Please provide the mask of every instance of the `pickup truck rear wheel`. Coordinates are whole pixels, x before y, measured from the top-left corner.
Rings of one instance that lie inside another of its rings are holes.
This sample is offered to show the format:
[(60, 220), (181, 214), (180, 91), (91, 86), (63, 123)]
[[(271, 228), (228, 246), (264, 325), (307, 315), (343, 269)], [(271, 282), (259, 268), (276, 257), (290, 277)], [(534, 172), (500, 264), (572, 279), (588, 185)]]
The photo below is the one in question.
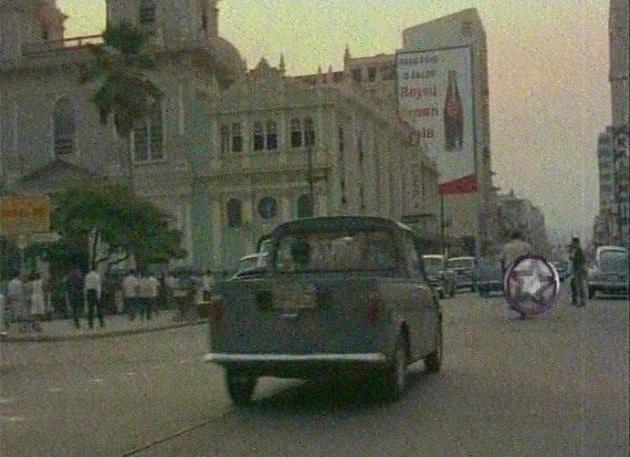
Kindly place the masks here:
[(425, 357), (424, 361), (425, 365), (425, 371), (428, 373), (436, 373), (440, 371), (442, 362), (443, 342), (441, 325), (436, 337), (436, 346), (435, 350)]
[(226, 371), (226, 382), (229, 395), (235, 405), (239, 405), (239, 406), (248, 404), (250, 401), (258, 379), (256, 377), (236, 372)]
[(385, 371), (381, 380), (382, 393), (385, 400), (390, 401), (396, 401), (402, 396), (405, 390), (407, 382), (407, 368), (409, 357), (407, 348), (408, 346), (406, 336), (400, 333), (397, 338), (394, 350), (393, 357)]

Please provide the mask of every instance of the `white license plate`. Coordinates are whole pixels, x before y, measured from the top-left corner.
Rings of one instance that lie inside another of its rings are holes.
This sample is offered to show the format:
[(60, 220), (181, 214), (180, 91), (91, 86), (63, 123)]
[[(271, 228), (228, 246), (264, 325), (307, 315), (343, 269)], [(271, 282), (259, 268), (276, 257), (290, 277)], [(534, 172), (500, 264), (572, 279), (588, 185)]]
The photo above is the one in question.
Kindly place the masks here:
[(288, 310), (310, 309), (316, 307), (316, 293), (315, 286), (311, 283), (297, 282), (295, 283), (276, 284), (272, 290), (273, 306), (275, 309)]

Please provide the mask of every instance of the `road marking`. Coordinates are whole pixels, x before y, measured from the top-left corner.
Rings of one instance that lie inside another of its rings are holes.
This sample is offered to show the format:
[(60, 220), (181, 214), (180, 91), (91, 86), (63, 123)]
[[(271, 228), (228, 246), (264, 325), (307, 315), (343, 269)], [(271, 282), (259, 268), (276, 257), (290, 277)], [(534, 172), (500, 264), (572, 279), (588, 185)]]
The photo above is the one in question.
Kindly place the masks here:
[(138, 374), (135, 372), (127, 372), (126, 375), (130, 376), (134, 376)]
[(95, 378), (95, 379), (88, 381), (88, 382), (96, 384), (102, 384), (104, 381), (103, 380), (99, 378)]
[(15, 402), (16, 399), (14, 398), (0, 398), (0, 405), (10, 404)]
[(50, 388), (49, 387), (48, 392), (55, 393), (62, 392), (63, 390), (63, 389), (56, 387), (52, 387), (54, 388)]

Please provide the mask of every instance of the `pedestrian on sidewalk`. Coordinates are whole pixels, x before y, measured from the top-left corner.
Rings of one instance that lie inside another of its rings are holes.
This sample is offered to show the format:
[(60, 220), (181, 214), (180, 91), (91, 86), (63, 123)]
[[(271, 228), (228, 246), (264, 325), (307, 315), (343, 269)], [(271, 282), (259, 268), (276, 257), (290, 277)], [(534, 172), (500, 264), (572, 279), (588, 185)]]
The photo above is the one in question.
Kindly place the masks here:
[(32, 329), (38, 332), (43, 331), (41, 322), (45, 318), (46, 312), (46, 303), (43, 279), (39, 273), (32, 273), (28, 286), (28, 288), (30, 295), (30, 310), (29, 323)]
[(130, 270), (128, 274), (123, 281), (123, 291), (124, 295), (125, 307), (129, 315), (130, 320), (134, 320), (137, 312), (139, 311), (138, 295), (139, 283), (134, 270)]
[(76, 267), (66, 276), (65, 281), (66, 297), (67, 305), (71, 310), (74, 323), (76, 329), (80, 329), (80, 318), (82, 317), (84, 305), (84, 288), (83, 279), (80, 268)]
[(100, 274), (94, 268), (85, 276), (85, 298), (88, 309), (88, 325), (90, 329), (94, 329), (94, 318), (95, 310), (101, 328), (105, 327), (103, 312), (102, 289), (102, 282)]
[(26, 331), (27, 313), (28, 310), (26, 300), (24, 284), (22, 280), (22, 276), (19, 272), (15, 272), (12, 280), (8, 283), (7, 293), (6, 328), (9, 328), (11, 321), (14, 321), (18, 323), (20, 331)]
[(175, 307), (175, 303), (174, 294), (177, 287), (177, 280), (171, 271), (169, 270), (164, 277), (164, 284), (166, 296), (166, 308), (171, 309)]
[(152, 288), (152, 284), (147, 273), (144, 270), (139, 273), (138, 278), (138, 296), (139, 310), (141, 322), (151, 319), (151, 310)]
[(202, 301), (206, 302), (210, 301), (212, 288), (213, 288), (215, 284), (215, 280), (214, 275), (212, 271), (208, 269), (205, 273), (202, 279)]
[(150, 312), (153, 311), (157, 317), (159, 314), (159, 297), (160, 283), (153, 273), (149, 273), (148, 277), (149, 293), (149, 312), (148, 319), (150, 319)]
[(580, 245), (580, 240), (578, 237), (574, 237), (570, 246), (570, 257), (573, 275), (571, 281), (571, 285), (572, 299), (571, 304), (575, 306), (585, 306), (586, 296), (586, 288), (587, 264), (586, 257)]

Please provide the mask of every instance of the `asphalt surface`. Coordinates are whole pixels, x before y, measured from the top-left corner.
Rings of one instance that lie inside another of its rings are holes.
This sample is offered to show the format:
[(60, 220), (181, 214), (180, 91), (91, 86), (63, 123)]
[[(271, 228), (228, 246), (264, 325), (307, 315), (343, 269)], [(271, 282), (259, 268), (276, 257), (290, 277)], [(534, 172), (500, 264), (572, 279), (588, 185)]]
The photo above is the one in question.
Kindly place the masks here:
[(599, 298), (589, 302), (586, 308), (569, 307), (565, 295), (549, 314), (530, 320), (520, 321), (506, 311), (501, 298), (482, 299), (467, 293), (442, 302), (445, 315), (445, 353), (443, 371), (436, 375), (423, 375), (421, 362), (412, 368), (411, 384), (405, 397), (398, 403), (380, 403), (362, 386), (320, 384), (264, 379), (258, 387), (254, 405), (234, 410), (225, 391), (221, 369), (200, 361), (205, 349), (205, 325), (115, 338), (43, 343), (3, 343), (4, 364), (0, 372), (0, 456), (217, 456), (535, 456), (628, 456), (628, 300)]

